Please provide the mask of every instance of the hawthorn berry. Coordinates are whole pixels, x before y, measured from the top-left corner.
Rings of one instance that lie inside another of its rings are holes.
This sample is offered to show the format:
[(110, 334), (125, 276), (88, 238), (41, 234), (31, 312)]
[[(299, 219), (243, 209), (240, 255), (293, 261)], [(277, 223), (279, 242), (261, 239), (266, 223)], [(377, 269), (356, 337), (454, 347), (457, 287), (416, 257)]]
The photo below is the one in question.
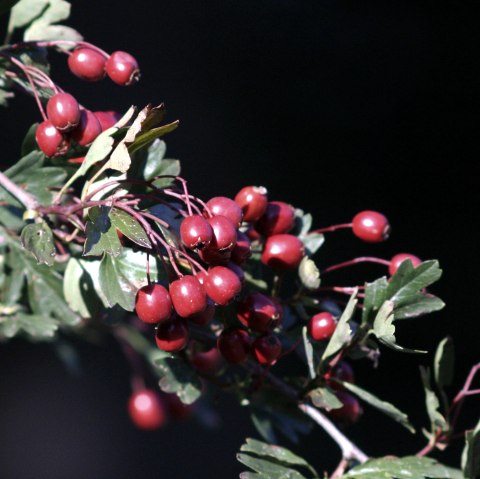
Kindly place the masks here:
[(184, 218), (181, 223), (180, 228), (180, 236), (183, 243), (190, 249), (203, 248), (209, 245), (213, 236), (213, 229), (205, 218), (199, 215), (192, 215)]
[(143, 430), (152, 430), (157, 429), (164, 425), (167, 419), (167, 413), (166, 408), (159, 394), (150, 389), (145, 388), (134, 392), (129, 398), (128, 403), (128, 409), (129, 417), (136, 427)]
[(237, 318), (242, 324), (251, 329), (258, 332), (266, 332), (277, 325), (281, 316), (281, 312), (278, 305), (269, 297), (257, 291), (248, 294), (237, 306)]
[(47, 116), (48, 118), (56, 128), (62, 132), (66, 132), (71, 130), (79, 124), (81, 116), (80, 107), (76, 99), (71, 94), (63, 92), (55, 94), (48, 100), (46, 110)]
[(295, 210), (291, 205), (281, 201), (268, 202), (265, 212), (254, 224), (255, 230), (264, 236), (270, 236), (289, 232), (293, 227), (295, 223)]
[(105, 71), (110, 79), (119, 85), (124, 86), (128, 86), (133, 84), (139, 80), (140, 76), (140, 72), (138, 64), (135, 58), (127, 52), (121, 51), (117, 51), (112, 53), (106, 61), (105, 66)]
[(213, 236), (208, 249), (226, 251), (230, 251), (235, 247), (237, 236), (237, 231), (235, 225), (226, 217), (222, 215), (217, 215), (207, 219), (207, 221), (212, 228), (213, 232)]
[(237, 233), (236, 243), (231, 253), (231, 260), (237, 264), (240, 265), (244, 264), (251, 255), (252, 254), (251, 247), (251, 241), (249, 237), (243, 232), (238, 230)]
[(240, 293), (242, 286), (240, 279), (236, 273), (230, 269), (224, 266), (213, 266), (208, 271), (208, 273), (205, 279), (204, 287), (207, 294), (216, 304), (223, 305), (227, 304), (236, 296)]
[(261, 364), (273, 364), (281, 354), (282, 348), (281, 343), (277, 335), (272, 333), (268, 333), (258, 337), (253, 343), (253, 353), (257, 361)]
[(113, 126), (121, 119), (121, 115), (117, 112), (113, 111), (95, 111), (94, 114), (97, 118), (100, 123), (103, 132), (104, 131)]
[(64, 142), (64, 137), (60, 131), (56, 128), (50, 120), (45, 120), (39, 124), (36, 130), (35, 134), (35, 138), (38, 145), (41, 150), (47, 157), (51, 157), (60, 152), (62, 145)]
[(231, 261), (229, 261), (226, 265), (226, 267), (235, 273), (239, 279), (242, 287), (244, 287), (243, 286), (245, 282), (245, 272), (242, 268), (242, 267), (235, 263)]
[(91, 48), (85, 47), (79, 47), (74, 50), (68, 58), (68, 65), (71, 72), (78, 77), (87, 81), (98, 81), (104, 78), (105, 74), (106, 57), (99, 52)]
[(339, 408), (330, 410), (329, 413), (330, 416), (335, 422), (347, 424), (351, 424), (357, 421), (361, 415), (363, 411), (357, 399), (347, 392), (345, 391), (338, 391), (336, 394), (338, 399), (343, 403), (343, 406)]
[(244, 186), (237, 194), (234, 199), (237, 204), (239, 205), (243, 212), (243, 220), (247, 222), (256, 222), (265, 212), (267, 207), (268, 201), (267, 195), (268, 193), (266, 188), (262, 186)]
[(160, 284), (149, 284), (139, 289), (136, 296), (135, 309), (139, 319), (148, 324), (154, 324), (169, 319), (172, 314), (172, 302), (168, 290)]
[(325, 374), (325, 378), (326, 382), (330, 388), (336, 391), (344, 390), (343, 386), (339, 383), (334, 380), (337, 379), (345, 382), (354, 383), (354, 372), (350, 364), (345, 361), (340, 361), (333, 369), (330, 373)]
[(336, 328), (337, 322), (335, 318), (331, 313), (327, 312), (318, 313), (311, 317), (308, 323), (308, 331), (310, 335), (313, 339), (318, 341), (330, 339), (334, 332)]
[(92, 143), (102, 131), (101, 125), (94, 113), (88, 110), (82, 109), (81, 112), (81, 116), (79, 124), (71, 131), (71, 135), (72, 139), (76, 141), (80, 146), (86, 146)]
[(239, 329), (227, 329), (229, 330), (224, 330), (218, 338), (217, 342), (217, 346), (222, 356), (230, 363), (237, 364), (246, 360), (250, 351), (250, 339), (248, 334), (246, 331)]
[(187, 318), (200, 312), (204, 311), (207, 305), (207, 296), (203, 285), (199, 281), (197, 277), (190, 275), (186, 275), (181, 278), (170, 283), (169, 288), (170, 296), (172, 300), (173, 306), (178, 315), (182, 317)]
[(289, 270), (297, 268), (305, 254), (305, 250), (303, 242), (298, 237), (288, 234), (276, 234), (266, 239), (261, 256), (261, 262), (267, 266), (277, 270)]
[(167, 352), (174, 352), (182, 350), (187, 345), (189, 338), (189, 332), (185, 320), (182, 318), (172, 318), (157, 324), (155, 338), (157, 346), (160, 349)]
[(367, 210), (359, 213), (352, 219), (352, 227), (354, 235), (366, 242), (375, 243), (385, 241), (389, 236), (391, 229), (387, 218), (382, 214), (375, 211)]
[(406, 260), (410, 260), (414, 268), (421, 264), (421, 259), (414, 255), (406, 253), (399, 253), (391, 258), (389, 268), (389, 273), (392, 277), (394, 275), (402, 263)]
[(190, 359), (191, 363), (195, 369), (201, 373), (206, 374), (216, 372), (220, 367), (222, 361), (222, 357), (219, 351), (216, 347), (214, 347), (206, 351), (200, 351), (193, 354)]
[(188, 318), (191, 322), (200, 326), (204, 326), (211, 322), (215, 315), (216, 307), (214, 301), (207, 297), (207, 304), (206, 308), (202, 311), (193, 315)]
[(211, 213), (215, 216), (219, 215), (224, 216), (230, 220), (233, 224), (236, 227), (240, 226), (243, 216), (242, 210), (238, 204), (233, 200), (227, 197), (222, 196), (218, 196), (210, 199), (206, 204)]

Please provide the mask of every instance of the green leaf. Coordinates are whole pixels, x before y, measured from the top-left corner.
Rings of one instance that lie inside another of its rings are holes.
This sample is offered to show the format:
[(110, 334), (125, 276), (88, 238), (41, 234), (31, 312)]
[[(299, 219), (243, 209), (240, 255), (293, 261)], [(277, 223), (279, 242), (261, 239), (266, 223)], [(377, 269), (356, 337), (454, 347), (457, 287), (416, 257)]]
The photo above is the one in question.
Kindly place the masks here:
[(299, 266), (298, 272), (301, 282), (302, 286), (308, 290), (316, 290), (320, 285), (320, 272), (314, 261), (307, 256), (305, 256), (302, 260)]
[(35, 134), (39, 123), (37, 122), (30, 126), (30, 127), (22, 142), (21, 149), (21, 153), (22, 157), (23, 157), (34, 151), (38, 149), (38, 146), (35, 139)]
[(35, 22), (24, 32), (24, 41), (56, 41), (60, 40), (76, 42), (82, 41), (83, 37), (79, 32), (72, 28), (64, 25), (51, 25), (41, 20)]
[(350, 342), (352, 331), (348, 323), (354, 315), (355, 309), (358, 301), (356, 297), (358, 290), (355, 290), (352, 294), (338, 322), (334, 332), (328, 343), (328, 344), (322, 356), (322, 362), (324, 362), (336, 354), (345, 346)]
[(238, 453), (237, 456), (237, 460), (248, 467), (249, 467), (255, 471), (260, 473), (260, 477), (265, 477), (271, 479), (306, 479), (306, 477), (293, 469), (275, 463), (268, 460), (256, 458), (250, 455)]
[(106, 253), (112, 256), (118, 256), (122, 250), (122, 246), (115, 227), (113, 226), (109, 216), (111, 208), (106, 206), (92, 207), (89, 212), (89, 219), (86, 223), (86, 240), (84, 246), (84, 256), (100, 256)]
[(1, 0), (0, 3), (0, 15), (4, 14), (6, 12), (12, 8), (19, 0)]
[(420, 366), (420, 371), (423, 384), (425, 392), (425, 402), (428, 415), (430, 419), (432, 432), (437, 431), (437, 429), (441, 429), (443, 431), (449, 431), (449, 426), (446, 420), (443, 416), (439, 411), (440, 403), (438, 398), (431, 386), (430, 375), (430, 369)]
[(21, 0), (15, 3), (17, 4), (12, 9), (9, 22), (9, 32), (12, 32), (16, 28), (24, 27), (31, 23), (32, 21), (41, 16), (42, 12), (44, 12), (49, 4), (49, 0)]
[(311, 256), (315, 254), (320, 248), (324, 244), (325, 239), (324, 235), (320, 233), (309, 233), (300, 237), (304, 245), (307, 255)]
[(384, 401), (367, 391), (354, 384), (345, 381), (335, 380), (349, 391), (353, 393), (366, 403), (377, 409), (389, 417), (403, 426), (412, 433), (415, 433), (415, 429), (410, 422), (407, 415), (390, 403)]
[(0, 337), (11, 338), (22, 332), (26, 333), (31, 339), (45, 339), (53, 337), (58, 328), (59, 321), (51, 317), (40, 315), (32, 315), (20, 313), (6, 318), (0, 318)]
[(42, 21), (48, 24), (58, 23), (59, 22), (68, 19), (70, 15), (71, 7), (70, 3), (64, 0), (49, 0), (49, 4), (47, 9), (42, 13), (41, 17)]
[(324, 387), (320, 387), (308, 392), (308, 395), (312, 402), (315, 407), (329, 411), (333, 409), (337, 409), (342, 407), (343, 403), (339, 400), (335, 393), (328, 388)]
[(166, 144), (163, 140), (157, 139), (149, 146), (146, 157), (143, 163), (142, 172), (142, 177), (147, 181), (152, 179), (159, 174), (162, 162), (165, 156), (166, 152)]
[(154, 364), (160, 377), (159, 386), (164, 392), (177, 394), (184, 404), (191, 404), (200, 397), (202, 389), (202, 384), (197, 374), (187, 362), (181, 358), (168, 357), (155, 360)]
[(31, 252), (39, 264), (43, 263), (49, 266), (54, 265), (55, 249), (53, 239), (53, 234), (49, 226), (43, 221), (40, 222), (26, 225), (21, 232), (21, 242), (23, 246), (27, 251)]
[(317, 376), (315, 367), (314, 362), (314, 354), (312, 345), (308, 337), (307, 328), (305, 325), (302, 329), (303, 344), (304, 346), (305, 354), (309, 371), (309, 375), (312, 380)]
[[(161, 163), (159, 168), (158, 173), (159, 178), (154, 181), (153, 184), (156, 188), (165, 188), (170, 186), (174, 180), (174, 179), (169, 176), (180, 177), (181, 169), (180, 161), (175, 159), (163, 159)], [(162, 176), (166, 176), (163, 179)]]
[(454, 366), (455, 354), (453, 341), (451, 337), (445, 337), (439, 344), (436, 351), (434, 359), (434, 374), (435, 382), (440, 389), (442, 389), (446, 386), (450, 386), (452, 384), (454, 372)]
[(152, 247), (151, 243), (144, 229), (136, 219), (126, 212), (117, 208), (112, 208), (109, 214), (110, 221), (113, 226), (133, 242), (143, 247), (148, 248)]
[(465, 445), (461, 459), (463, 474), (466, 479), (476, 479), (480, 474), (480, 420), (473, 430), (467, 430), (465, 434)]
[(149, 130), (137, 136), (133, 142), (129, 145), (128, 149), (130, 154), (132, 154), (136, 151), (150, 144), (156, 139), (161, 137), (173, 131), (178, 127), (179, 121), (177, 121), (155, 128)]
[(362, 317), (362, 325), (370, 323), (373, 318), (375, 314), (384, 303), (387, 298), (386, 296), (386, 292), (388, 284), (386, 277), (382, 277), (371, 283), (366, 283), (365, 294)]
[(411, 296), (410, 297), (411, 304), (406, 304), (400, 307), (396, 307), (394, 312), (395, 320), (404, 319), (410, 319), (440, 310), (445, 306), (445, 303), (439, 298), (432, 295), (427, 295), (423, 293), (418, 293)]
[(101, 294), (111, 307), (118, 303), (124, 310), (133, 311), (135, 307), (135, 297), (138, 290), (147, 283), (146, 270), (147, 272), (147, 257), (149, 262), (150, 276), (152, 282), (158, 281), (159, 275), (156, 260), (152, 257), (141, 251), (134, 251), (128, 248), (124, 248), (118, 257), (114, 257), (106, 254), (101, 261), (99, 272), (99, 282)]
[(387, 458), (373, 459), (366, 462), (351, 469), (347, 474), (343, 475), (340, 479), (421, 479), (427, 478), (432, 479), (463, 479), (462, 471), (445, 466), (434, 459), (426, 457), (407, 456), (402, 458)]

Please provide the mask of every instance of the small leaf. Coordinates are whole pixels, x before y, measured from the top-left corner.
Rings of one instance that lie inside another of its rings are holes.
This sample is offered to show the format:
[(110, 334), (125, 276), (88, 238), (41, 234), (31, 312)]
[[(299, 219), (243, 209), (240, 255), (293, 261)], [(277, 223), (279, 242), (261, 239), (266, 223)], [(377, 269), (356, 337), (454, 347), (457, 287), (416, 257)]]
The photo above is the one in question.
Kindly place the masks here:
[(427, 295), (423, 293), (418, 293), (411, 296), (410, 299), (411, 303), (400, 307), (396, 307), (394, 313), (396, 320), (403, 319), (410, 319), (440, 310), (445, 306), (445, 303), (439, 298), (433, 295)]
[(367, 324), (372, 322), (375, 314), (384, 303), (387, 298), (386, 293), (388, 283), (386, 277), (382, 277), (371, 283), (366, 283), (365, 294), (362, 317), (362, 324)]
[(19, 0), (1, 0), (0, 3), (0, 15), (4, 14), (6, 12), (12, 8), (15, 4), (19, 2)]
[(454, 371), (454, 361), (455, 357), (453, 341), (451, 337), (445, 337), (439, 344), (436, 351), (434, 359), (434, 374), (435, 382), (440, 389), (442, 389), (446, 386), (450, 386), (452, 384)]
[(316, 373), (316, 369), (314, 363), (314, 357), (313, 348), (310, 341), (308, 337), (307, 328), (305, 325), (302, 329), (303, 344), (304, 346), (305, 354), (309, 371), (309, 375), (312, 380), (316, 378), (317, 374)]
[(237, 460), (243, 464), (270, 479), (307, 479), (297, 471), (273, 462), (263, 459), (256, 458), (250, 455), (238, 453), (237, 456)]
[[(12, 32), (16, 28), (25, 27), (42, 14), (49, 4), (49, 0), (21, 0), (16, 2), (16, 4), (12, 9), (9, 22), (9, 32)], [(9, 4), (15, 3), (10, 1)]]
[[(180, 161), (175, 159), (163, 159), (159, 167), (158, 171), (157, 176), (160, 176), (152, 184), (157, 188), (165, 188), (170, 186), (174, 180), (173, 178), (170, 178), (170, 176), (176, 177), (180, 175), (181, 171)], [(166, 178), (162, 178), (163, 175)]]
[(150, 241), (144, 229), (137, 220), (126, 212), (117, 208), (112, 208), (109, 214), (109, 218), (113, 226), (132, 241), (141, 246), (147, 248), (151, 248), (152, 246)]
[(38, 223), (29, 224), (24, 227), (21, 233), (21, 241), (24, 248), (33, 254), (33, 255), (39, 264), (43, 263), (51, 267), (54, 263), (55, 249), (53, 242), (53, 233), (47, 224), (43, 221)]
[(446, 420), (443, 416), (439, 411), (440, 403), (438, 398), (431, 386), (430, 377), (430, 369), (420, 366), (420, 370), (425, 392), (425, 401), (428, 415), (430, 419), (432, 427), (432, 432), (440, 429), (443, 431), (449, 431), (449, 426)]
[(122, 252), (122, 247), (116, 229), (112, 224), (109, 216), (111, 208), (106, 206), (92, 207), (89, 213), (89, 219), (86, 223), (86, 240), (84, 246), (84, 256), (100, 256), (106, 253), (112, 256), (117, 256)]
[(463, 451), (461, 460), (463, 473), (465, 479), (476, 479), (480, 474), (480, 420), (473, 430), (467, 430), (465, 434), (465, 446)]
[(175, 130), (179, 124), (178, 119), (177, 121), (149, 130), (141, 134), (136, 137), (134, 142), (128, 147), (130, 154), (132, 154), (136, 151), (146, 146), (151, 143), (156, 139), (161, 137)]
[(343, 403), (339, 400), (335, 393), (334, 393), (328, 388), (320, 387), (308, 392), (308, 395), (312, 402), (315, 407), (329, 411), (333, 409), (337, 409), (342, 407)]
[(307, 255), (311, 256), (315, 254), (320, 248), (324, 244), (325, 238), (323, 234), (319, 233), (309, 233), (300, 237), (304, 245)]
[(415, 433), (415, 429), (411, 424), (408, 418), (408, 416), (393, 405), (380, 399), (369, 392), (352, 383), (336, 380), (340, 384), (346, 389), (353, 393), (365, 402), (369, 404), (403, 426), (412, 433)]
[(24, 41), (57, 41), (62, 40), (67, 41), (78, 42), (83, 40), (83, 36), (79, 32), (72, 28), (64, 25), (50, 25), (40, 20), (35, 22), (24, 32)]
[(23, 332), (33, 339), (45, 339), (52, 338), (57, 330), (59, 325), (58, 320), (51, 317), (40, 315), (32, 315), (21, 313), (16, 314), (16, 315), (0, 320), (0, 336), (8, 338), (15, 337), (18, 333)]
[(303, 287), (304, 287), (308, 290), (316, 290), (320, 285), (320, 272), (314, 261), (307, 256), (305, 256), (300, 263), (298, 271), (299, 276)]

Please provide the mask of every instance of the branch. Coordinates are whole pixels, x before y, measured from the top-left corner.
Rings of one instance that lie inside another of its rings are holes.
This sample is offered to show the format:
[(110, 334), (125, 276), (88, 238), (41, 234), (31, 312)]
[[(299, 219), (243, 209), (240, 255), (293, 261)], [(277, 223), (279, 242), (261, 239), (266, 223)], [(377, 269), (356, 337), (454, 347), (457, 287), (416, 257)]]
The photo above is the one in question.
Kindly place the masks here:
[(35, 198), (13, 182), (2, 172), (0, 172), (0, 185), (20, 202), (22, 203), (27, 210), (35, 210), (39, 206), (38, 202)]

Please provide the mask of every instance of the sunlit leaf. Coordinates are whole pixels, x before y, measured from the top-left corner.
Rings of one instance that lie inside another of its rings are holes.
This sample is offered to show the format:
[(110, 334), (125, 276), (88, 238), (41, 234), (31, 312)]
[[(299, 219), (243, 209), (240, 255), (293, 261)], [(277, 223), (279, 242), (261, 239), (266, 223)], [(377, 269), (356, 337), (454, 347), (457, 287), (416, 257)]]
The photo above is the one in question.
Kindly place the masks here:
[(144, 229), (138, 221), (132, 216), (126, 212), (117, 208), (112, 208), (109, 214), (110, 221), (113, 226), (133, 242), (143, 247), (148, 248), (152, 247), (151, 243)]
[(112, 223), (109, 216), (111, 208), (106, 206), (92, 207), (89, 212), (89, 221), (86, 222), (86, 239), (84, 247), (84, 256), (100, 256), (106, 253), (112, 256), (118, 256), (122, 250), (122, 246), (115, 227)]
[(305, 256), (302, 260), (299, 266), (298, 271), (302, 286), (308, 290), (313, 290), (317, 289), (320, 285), (320, 272), (314, 261), (307, 256)]
[(34, 256), (38, 263), (42, 263), (51, 266), (54, 264), (55, 248), (53, 241), (53, 234), (49, 226), (43, 221), (42, 222), (29, 224), (24, 227), (21, 233), (21, 241), (24, 248)]

